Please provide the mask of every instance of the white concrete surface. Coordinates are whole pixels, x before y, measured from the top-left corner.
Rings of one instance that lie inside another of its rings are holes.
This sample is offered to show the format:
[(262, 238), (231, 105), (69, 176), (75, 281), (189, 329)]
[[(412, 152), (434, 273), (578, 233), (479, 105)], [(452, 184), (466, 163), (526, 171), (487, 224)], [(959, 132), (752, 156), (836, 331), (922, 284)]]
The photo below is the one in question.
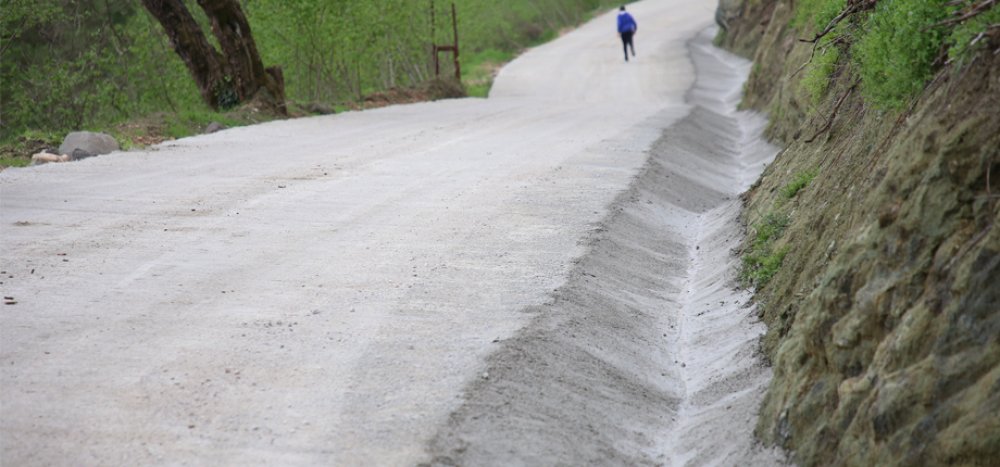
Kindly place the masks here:
[(483, 358), (531, 319), (521, 310), (546, 302), (584, 250), (580, 243), (634, 177), (661, 130), (688, 113), (684, 98), (694, 79), (684, 42), (711, 23), (715, 1), (651, 0), (629, 6), (640, 25), (635, 62), (623, 63), (612, 12), (519, 58), (502, 70), (490, 98), (436, 102), (257, 125), (169, 143), (148, 152), (120, 153), (74, 162), (0, 172), (0, 291), (18, 303), (0, 307), (0, 460), (3, 465), (109, 465), (168, 464), (217, 465), (408, 465), (425, 460), (427, 442), (461, 401), (463, 387), (479, 376)]

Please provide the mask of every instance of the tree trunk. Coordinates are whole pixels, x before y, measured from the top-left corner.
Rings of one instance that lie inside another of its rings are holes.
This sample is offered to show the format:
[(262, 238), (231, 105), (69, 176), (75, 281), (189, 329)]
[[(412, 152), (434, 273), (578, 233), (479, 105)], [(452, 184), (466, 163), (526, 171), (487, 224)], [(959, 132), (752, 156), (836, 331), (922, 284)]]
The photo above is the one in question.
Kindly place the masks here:
[(183, 0), (142, 0), (145, 7), (164, 28), (176, 53), (180, 56), (192, 74), (204, 101), (215, 110), (227, 109), (256, 98), (269, 107), (281, 114), (285, 114), (283, 75), (278, 67), (264, 68), (251, 33), (249, 24), (237, 0), (197, 0), (211, 22), (213, 31), (222, 48), (222, 54), (210, 44), (201, 28), (185, 6)]
[[(281, 106), (282, 113), (284, 113), (284, 84), (280, 68), (274, 67), (265, 69), (255, 44), (249, 23), (237, 0), (198, 0), (198, 3), (210, 19), (213, 31), (220, 44), (229, 66), (233, 73), (234, 83), (241, 101), (245, 101), (258, 97), (263, 97), (271, 103)], [(260, 96), (256, 95), (263, 88), (269, 92), (270, 96)]]

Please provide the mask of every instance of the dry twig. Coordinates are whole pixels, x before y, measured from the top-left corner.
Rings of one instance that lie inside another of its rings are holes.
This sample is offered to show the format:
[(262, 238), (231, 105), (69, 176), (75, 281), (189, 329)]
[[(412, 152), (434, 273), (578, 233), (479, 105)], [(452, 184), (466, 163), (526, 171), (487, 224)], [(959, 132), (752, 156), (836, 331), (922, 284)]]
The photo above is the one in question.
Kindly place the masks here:
[[(823, 37), (830, 33), (840, 22), (854, 14), (863, 11), (869, 10), (875, 7), (877, 0), (848, 0), (847, 7), (839, 14), (819, 33), (812, 39), (798, 39), (802, 42), (816, 43)], [(987, 0), (992, 2), (997, 0)]]
[[(939, 22), (925, 28), (924, 29), (925, 31), (934, 28), (951, 25), (963, 22), (976, 16), (986, 11), (991, 7), (996, 5), (997, 0), (985, 0), (978, 3), (973, 3), (968, 10), (960, 10), (956, 12), (956, 16)], [(948, 6), (956, 6), (963, 2), (950, 2)]]
[(850, 94), (857, 88), (861, 80), (857, 80), (838, 100), (835, 104), (827, 121), (814, 135), (805, 141), (805, 143), (811, 143), (816, 140), (816, 138), (830, 129), (837, 115), (840, 108)]
[[(807, 66), (810, 64), (815, 56), (817, 48), (819, 43), (815, 42), (813, 44), (810, 56), (796, 71), (791, 74), (789, 78), (793, 78), (799, 73)], [(842, 37), (838, 37), (831, 42), (823, 47), (824, 53), (825, 50), (838, 44), (839, 43), (846, 42)]]

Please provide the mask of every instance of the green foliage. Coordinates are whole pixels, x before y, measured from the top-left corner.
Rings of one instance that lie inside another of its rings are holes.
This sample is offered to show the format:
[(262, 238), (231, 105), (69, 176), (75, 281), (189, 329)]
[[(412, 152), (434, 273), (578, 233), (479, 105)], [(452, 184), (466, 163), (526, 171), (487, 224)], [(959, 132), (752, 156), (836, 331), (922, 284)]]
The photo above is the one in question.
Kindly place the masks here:
[[(831, 75), (845, 52), (849, 54), (859, 76), (866, 101), (881, 109), (900, 109), (922, 90), (934, 73), (935, 64), (940, 65), (943, 51), (947, 50), (948, 57), (959, 62), (965, 62), (973, 51), (969, 48), (975, 38), (989, 26), (1000, 23), (1000, 9), (994, 5), (984, 13), (963, 22), (951, 25), (938, 25), (941, 21), (950, 17), (961, 8), (969, 5), (970, 0), (955, 2), (947, 0), (880, 0), (873, 11), (862, 13), (841, 22), (823, 41), (819, 46), (823, 53), (817, 53), (802, 79), (801, 86), (812, 105), (818, 105), (826, 94)], [(821, 30), (846, 7), (846, 0), (802, 0), (796, 4), (793, 25), (800, 28), (812, 27), (815, 31)], [(827, 44), (842, 38), (843, 46), (835, 49)]]
[(853, 47), (854, 55), (858, 62), (862, 83), (862, 89), (867, 100), (882, 108), (900, 108), (914, 95), (920, 91), (932, 75), (932, 64), (941, 49), (945, 37), (941, 29), (931, 27), (936, 23), (946, 18), (953, 9), (946, 6), (947, 0), (886, 0), (878, 3), (876, 9), (868, 18), (864, 26), (864, 33)]
[(949, 57), (953, 60), (964, 62), (978, 46), (980, 47), (985, 44), (984, 40), (975, 45), (971, 44), (988, 26), (993, 25), (1000, 24), (1000, 8), (995, 5), (988, 10), (958, 25), (951, 34), (946, 42), (949, 44)]
[(760, 252), (751, 253), (743, 258), (743, 268), (741, 278), (744, 284), (751, 285), (758, 288), (762, 287), (767, 284), (780, 268), (789, 249), (786, 246), (781, 248)]
[[(289, 99), (301, 102), (340, 102), (359, 99), (366, 94), (397, 87), (412, 87), (433, 77), (434, 72), (430, 44), (446, 45), (452, 42), (450, 2), (435, 0), (435, 35), (431, 36), (430, 1), (397, 0), (339, 1), (307, 0), (256, 0), (247, 3), (247, 11), (259, 49), (266, 63), (280, 64), (284, 69)], [(594, 8), (615, 4), (607, 0), (456, 0), (463, 79), (471, 79), (470, 87), (484, 96), (491, 79), (484, 79), (480, 66), (489, 62), (494, 63), (498, 53), (508, 59), (521, 49), (553, 38), (559, 28), (581, 22)], [(442, 75), (453, 74), (451, 55), (441, 54)]]
[(13, 167), (24, 167), (30, 165), (31, 159), (26, 157), (10, 156), (0, 156), (0, 168)]
[(471, 58), (466, 57), (462, 58), (462, 69), (463, 81), (466, 85), (469, 96), (476, 97), (486, 97), (491, 87), (495, 73), (503, 64), (513, 59), (515, 55), (513, 52), (494, 49), (488, 49), (471, 54)]
[(31, 162), (30, 155), (37, 153), (44, 150), (54, 152), (61, 142), (62, 135), (53, 133), (34, 131), (28, 131), (18, 137), (6, 142), (0, 144), (0, 168), (9, 167), (19, 167), (28, 165)]
[[(32, 0), (28, 10), (16, 8), (23, 0), (3, 0), (4, 41), (0, 63), (0, 96), (3, 106), (3, 119), (0, 128), (0, 141), (7, 142), (29, 129), (63, 132), (76, 129), (104, 127), (136, 115), (195, 104), (199, 101), (197, 90), (183, 65), (170, 48), (158, 25), (136, 3), (89, 0)], [(7, 34), (8, 23), (16, 23), (15, 33)], [(9, 4), (14, 14), (7, 16)]]
[(815, 178), (818, 174), (818, 170), (814, 169), (799, 173), (788, 184), (781, 188), (780, 192), (785, 199), (791, 199), (800, 191), (809, 185)]
[(166, 127), (165, 134), (173, 138), (180, 138), (200, 134), (206, 126), (213, 122), (218, 122), (227, 126), (236, 126), (242, 122), (229, 117), (225, 114), (206, 110), (186, 110), (180, 112), (168, 114), (165, 123)]
[(775, 248), (775, 242), (782, 236), (791, 219), (786, 215), (776, 212), (766, 214), (763, 219), (752, 227), (755, 233), (749, 249), (742, 257), (742, 265), (739, 275), (740, 281), (745, 285), (759, 288), (765, 285), (773, 276), (781, 266), (788, 251), (788, 247)]
[[(0, 142), (8, 142), (29, 128), (56, 131), (108, 128), (124, 121), (162, 112), (207, 111), (183, 62), (176, 56), (159, 25), (138, 2), (94, 0), (0, 0), (0, 99), (2, 103)], [(451, 43), (450, 1), (435, 0), (437, 36), (431, 38), (429, 0), (245, 0), (243, 4), (265, 65), (282, 66), (290, 102), (340, 104), (361, 99), (365, 95), (396, 87), (416, 87), (434, 77), (430, 43)], [(494, 69), (524, 48), (555, 37), (561, 28), (584, 21), (594, 9), (618, 4), (608, 0), (456, 0), (463, 72), (475, 94), (487, 94)], [(235, 99), (222, 88), (216, 93), (226, 109)], [(207, 28), (205, 17), (193, 1), (187, 2), (192, 13)], [(449, 57), (443, 55), (443, 75), (453, 74)], [(182, 134), (185, 124), (175, 123), (170, 133)]]
[(836, 46), (828, 45), (818, 51), (809, 64), (801, 81), (800, 85), (808, 97), (810, 103), (814, 106), (818, 106), (826, 94), (833, 74), (840, 57), (840, 51)]
[(846, 0), (802, 0), (795, 5), (795, 15), (792, 22), (794, 26), (802, 28), (811, 24), (818, 30), (825, 28), (846, 6)]

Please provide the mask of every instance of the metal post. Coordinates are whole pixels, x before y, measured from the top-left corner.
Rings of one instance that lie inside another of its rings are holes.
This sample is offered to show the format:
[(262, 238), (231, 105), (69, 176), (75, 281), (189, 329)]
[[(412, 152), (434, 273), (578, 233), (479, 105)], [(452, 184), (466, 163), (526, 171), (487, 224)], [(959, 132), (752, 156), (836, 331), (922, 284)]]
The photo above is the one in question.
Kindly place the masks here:
[(440, 68), (438, 48), (436, 41), (435, 5), (435, 0), (430, 0), (430, 10), (431, 32), (431, 44), (435, 70), (435, 77), (440, 76)]
[(454, 2), (451, 3), (451, 8), (454, 44), (450, 45), (436, 45), (436, 26), (435, 5), (434, 0), (430, 0), (432, 53), (434, 57), (435, 74), (436, 78), (440, 76), (440, 60), (439, 56), (441, 52), (451, 52), (453, 55), (453, 60), (456, 80), (461, 81), (461, 74), (459, 54), (459, 41), (457, 23), (457, 10)]
[(457, 13), (455, 4), (453, 1), (451, 5), (452, 13), (454, 43), (454, 55), (453, 55), (456, 78), (457, 82), (461, 82), (461, 75), (459, 55), (459, 40), (457, 24)]

